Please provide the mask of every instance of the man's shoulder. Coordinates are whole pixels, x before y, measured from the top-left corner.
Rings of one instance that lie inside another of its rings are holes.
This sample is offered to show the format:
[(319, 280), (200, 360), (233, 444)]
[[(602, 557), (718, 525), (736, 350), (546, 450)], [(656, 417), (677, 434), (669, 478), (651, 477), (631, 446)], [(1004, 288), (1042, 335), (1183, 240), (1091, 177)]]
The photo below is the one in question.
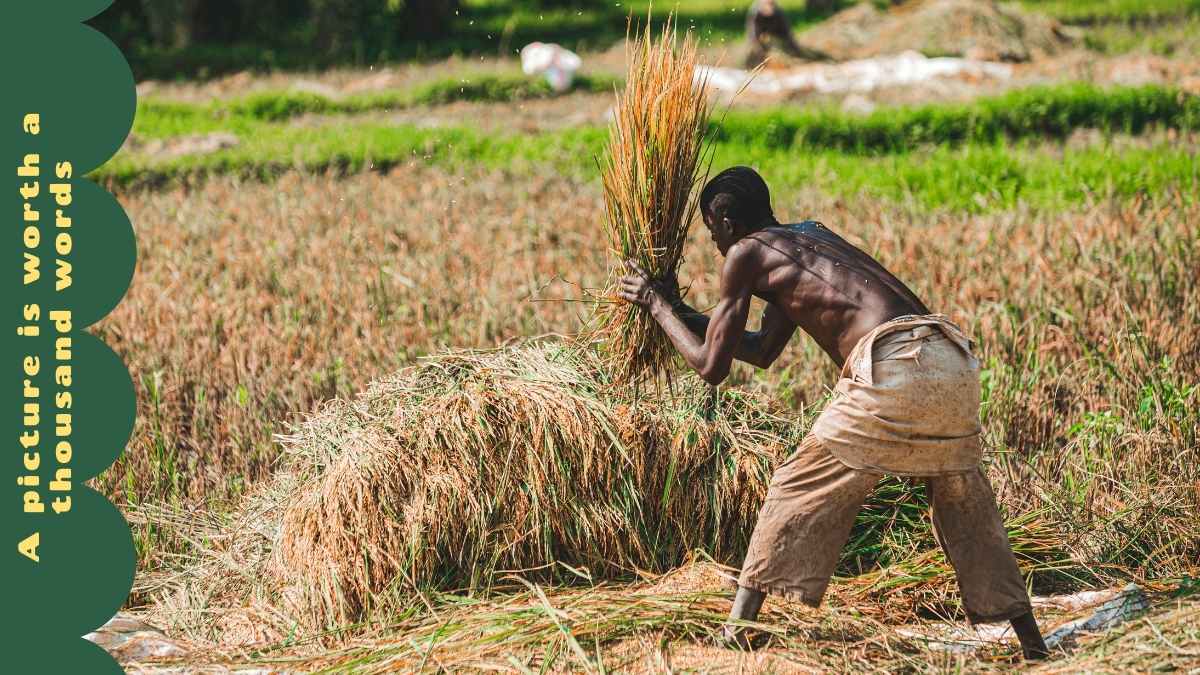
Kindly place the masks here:
[(783, 233), (771, 231), (775, 228), (764, 228), (746, 235), (734, 243), (729, 249), (726, 255), (727, 261), (735, 259), (743, 260), (760, 258), (765, 251), (777, 246), (779, 241), (784, 237)]
[(797, 243), (783, 225), (760, 230), (743, 238), (731, 246), (726, 256), (725, 268), (727, 272), (735, 270), (750, 274), (776, 267), (782, 264), (803, 264), (796, 250)]
[[(799, 224), (779, 224), (763, 228), (743, 238), (738, 244), (744, 243), (747, 252), (752, 251), (759, 256), (773, 252), (791, 252), (800, 242), (802, 237), (805, 233)], [(734, 248), (730, 248), (731, 254)]]

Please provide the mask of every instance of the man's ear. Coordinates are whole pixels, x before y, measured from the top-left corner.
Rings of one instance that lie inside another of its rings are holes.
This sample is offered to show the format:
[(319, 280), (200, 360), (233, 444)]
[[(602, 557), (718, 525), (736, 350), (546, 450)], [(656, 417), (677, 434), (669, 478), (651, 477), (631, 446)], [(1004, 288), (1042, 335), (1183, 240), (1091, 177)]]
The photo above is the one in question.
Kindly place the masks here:
[(736, 230), (736, 226), (734, 222), (727, 217), (723, 217), (721, 220), (721, 226), (726, 237), (731, 239), (734, 237)]

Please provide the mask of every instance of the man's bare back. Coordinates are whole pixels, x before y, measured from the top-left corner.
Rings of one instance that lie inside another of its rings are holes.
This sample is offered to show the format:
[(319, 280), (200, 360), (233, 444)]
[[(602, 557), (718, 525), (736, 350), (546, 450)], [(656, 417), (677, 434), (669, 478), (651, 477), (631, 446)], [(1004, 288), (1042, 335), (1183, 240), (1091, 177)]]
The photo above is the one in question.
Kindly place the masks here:
[[(721, 298), (709, 317), (683, 303), (673, 285), (649, 279), (636, 265), (630, 269), (635, 273), (622, 279), (622, 294), (626, 299), (646, 306), (688, 362), (705, 380), (715, 384), (726, 377), (733, 358), (766, 369), (776, 360), (797, 328), (803, 329), (841, 367), (859, 340), (872, 329), (898, 316), (930, 314), (923, 301), (875, 260), (818, 222), (808, 221), (788, 226), (777, 223), (745, 233), (734, 233), (710, 216), (704, 218), (716, 245), (726, 257), (721, 279)], [(751, 295), (768, 302), (757, 331), (745, 331)]]
[(871, 257), (818, 222), (806, 221), (801, 223), (764, 228), (739, 240), (729, 251), (728, 260), (743, 256), (752, 260), (750, 265), (727, 264), (726, 269), (738, 278), (728, 279), (729, 283), (749, 286), (755, 295), (781, 310), (791, 322), (809, 334), (840, 367), (861, 337), (879, 325), (899, 316), (931, 313), (912, 291)]

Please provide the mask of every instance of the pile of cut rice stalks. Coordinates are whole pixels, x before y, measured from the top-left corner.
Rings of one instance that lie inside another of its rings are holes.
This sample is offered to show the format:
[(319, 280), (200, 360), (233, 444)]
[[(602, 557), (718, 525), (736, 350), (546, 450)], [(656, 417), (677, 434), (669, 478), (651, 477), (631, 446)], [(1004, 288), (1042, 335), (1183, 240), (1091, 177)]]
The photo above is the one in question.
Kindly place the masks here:
[(787, 450), (796, 432), (793, 424), (743, 395), (727, 395), (718, 412), (705, 419), (703, 387), (688, 388), (666, 403), (635, 403), (608, 379), (594, 351), (568, 343), (552, 342), (486, 352), (453, 353), (424, 361), (421, 367), (375, 382), (356, 402), (332, 402), (286, 440), (291, 472), (299, 482), (283, 506), (274, 568), (286, 580), (310, 591), (310, 604), (335, 623), (358, 618), (389, 589), (415, 590), (423, 587), (487, 589), (506, 571), (520, 570), (535, 577), (575, 576), (602, 577), (670, 569), (697, 547), (726, 558), (744, 547), (773, 463)]
[[(267, 625), (308, 635), (370, 619), (427, 611), (426, 594), (452, 591), (481, 596), (524, 588), (523, 582), (589, 584), (668, 572), (699, 551), (721, 563), (739, 564), (772, 473), (809, 424), (774, 413), (764, 399), (728, 390), (714, 403), (700, 379), (683, 378), (670, 398), (632, 400), (607, 374), (595, 349), (556, 340), (480, 352), (447, 352), (373, 383), (356, 400), (332, 400), (285, 438), (286, 460), (272, 481), (249, 496), (231, 520), (187, 537), (208, 547), (175, 577), (144, 579), (140, 592), (159, 597), (171, 624), (218, 643), (234, 629), (213, 624), (210, 618), (254, 611), (240, 623), (262, 631)], [(859, 576), (850, 587), (859, 597), (891, 595), (894, 608), (954, 607), (953, 576), (931, 539), (924, 500), (897, 481), (883, 484), (861, 516), (842, 568), (851, 572), (912, 558), (886, 576)], [(1027, 563), (1052, 558), (1053, 544), (1029, 518), (1014, 523), (1018, 552)]]

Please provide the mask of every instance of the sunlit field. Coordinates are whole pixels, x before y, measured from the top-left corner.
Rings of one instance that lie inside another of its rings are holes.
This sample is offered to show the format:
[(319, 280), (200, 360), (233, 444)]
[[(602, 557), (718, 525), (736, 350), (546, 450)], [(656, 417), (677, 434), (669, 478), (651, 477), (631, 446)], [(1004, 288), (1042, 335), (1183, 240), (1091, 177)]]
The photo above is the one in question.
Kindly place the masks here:
[[(505, 32), (518, 47), (527, 23), (574, 39), (589, 66), (565, 95), (522, 75), (511, 57), (437, 54), (384, 67), (339, 63), (326, 68), (143, 82), (132, 140), (92, 177), (116, 191), (138, 234), (138, 268), (127, 298), (94, 330), (126, 360), (138, 390), (138, 420), (126, 454), (96, 482), (131, 520), (140, 567), (128, 608), (187, 646), (189, 656), (162, 665), (220, 669), (248, 665), (306, 672), (521, 671), (829, 670), (974, 671), (1024, 668), (1012, 643), (949, 652), (916, 629), (948, 621), (965, 624), (951, 570), (933, 540), (923, 488), (894, 478), (882, 483), (859, 518), (823, 610), (772, 598), (760, 621), (772, 638), (761, 654), (738, 655), (709, 646), (733, 594), (721, 571), (738, 567), (767, 479), (824, 405), (838, 372), (811, 339), (799, 334), (769, 371), (742, 365), (714, 392), (680, 371), (669, 389), (625, 389), (606, 370), (588, 330), (611, 271), (597, 158), (604, 152), (613, 90), (624, 85), (619, 41), (629, 8), (503, 13), (502, 3), (474, 2), (481, 26), (459, 36), (465, 42)], [(862, 248), (975, 338), (982, 361), (986, 468), (1033, 596), (1141, 585), (1152, 608), (1113, 631), (1065, 644), (1043, 672), (1185, 670), (1200, 666), (1200, 174), (1200, 101), (1194, 2), (1022, 2), (1090, 31), (1054, 77), (1019, 68), (1012, 82), (947, 94), (872, 92), (867, 112), (832, 97), (721, 101), (710, 125), (713, 170), (749, 163), (767, 178), (780, 221), (818, 220)], [(715, 304), (721, 258), (698, 221), (686, 243), (680, 277), (693, 307)], [(705, 0), (681, 9), (681, 22), (706, 26), (705, 59), (740, 39), (745, 3)], [(1077, 65), (1086, 58), (1109, 65), (1162, 58), (1156, 79), (1134, 82)], [(1046, 632), (1074, 616), (1046, 605), (1037, 609)], [(797, 31), (826, 17), (797, 11)], [(387, 86), (358, 86), (387, 70)]]

